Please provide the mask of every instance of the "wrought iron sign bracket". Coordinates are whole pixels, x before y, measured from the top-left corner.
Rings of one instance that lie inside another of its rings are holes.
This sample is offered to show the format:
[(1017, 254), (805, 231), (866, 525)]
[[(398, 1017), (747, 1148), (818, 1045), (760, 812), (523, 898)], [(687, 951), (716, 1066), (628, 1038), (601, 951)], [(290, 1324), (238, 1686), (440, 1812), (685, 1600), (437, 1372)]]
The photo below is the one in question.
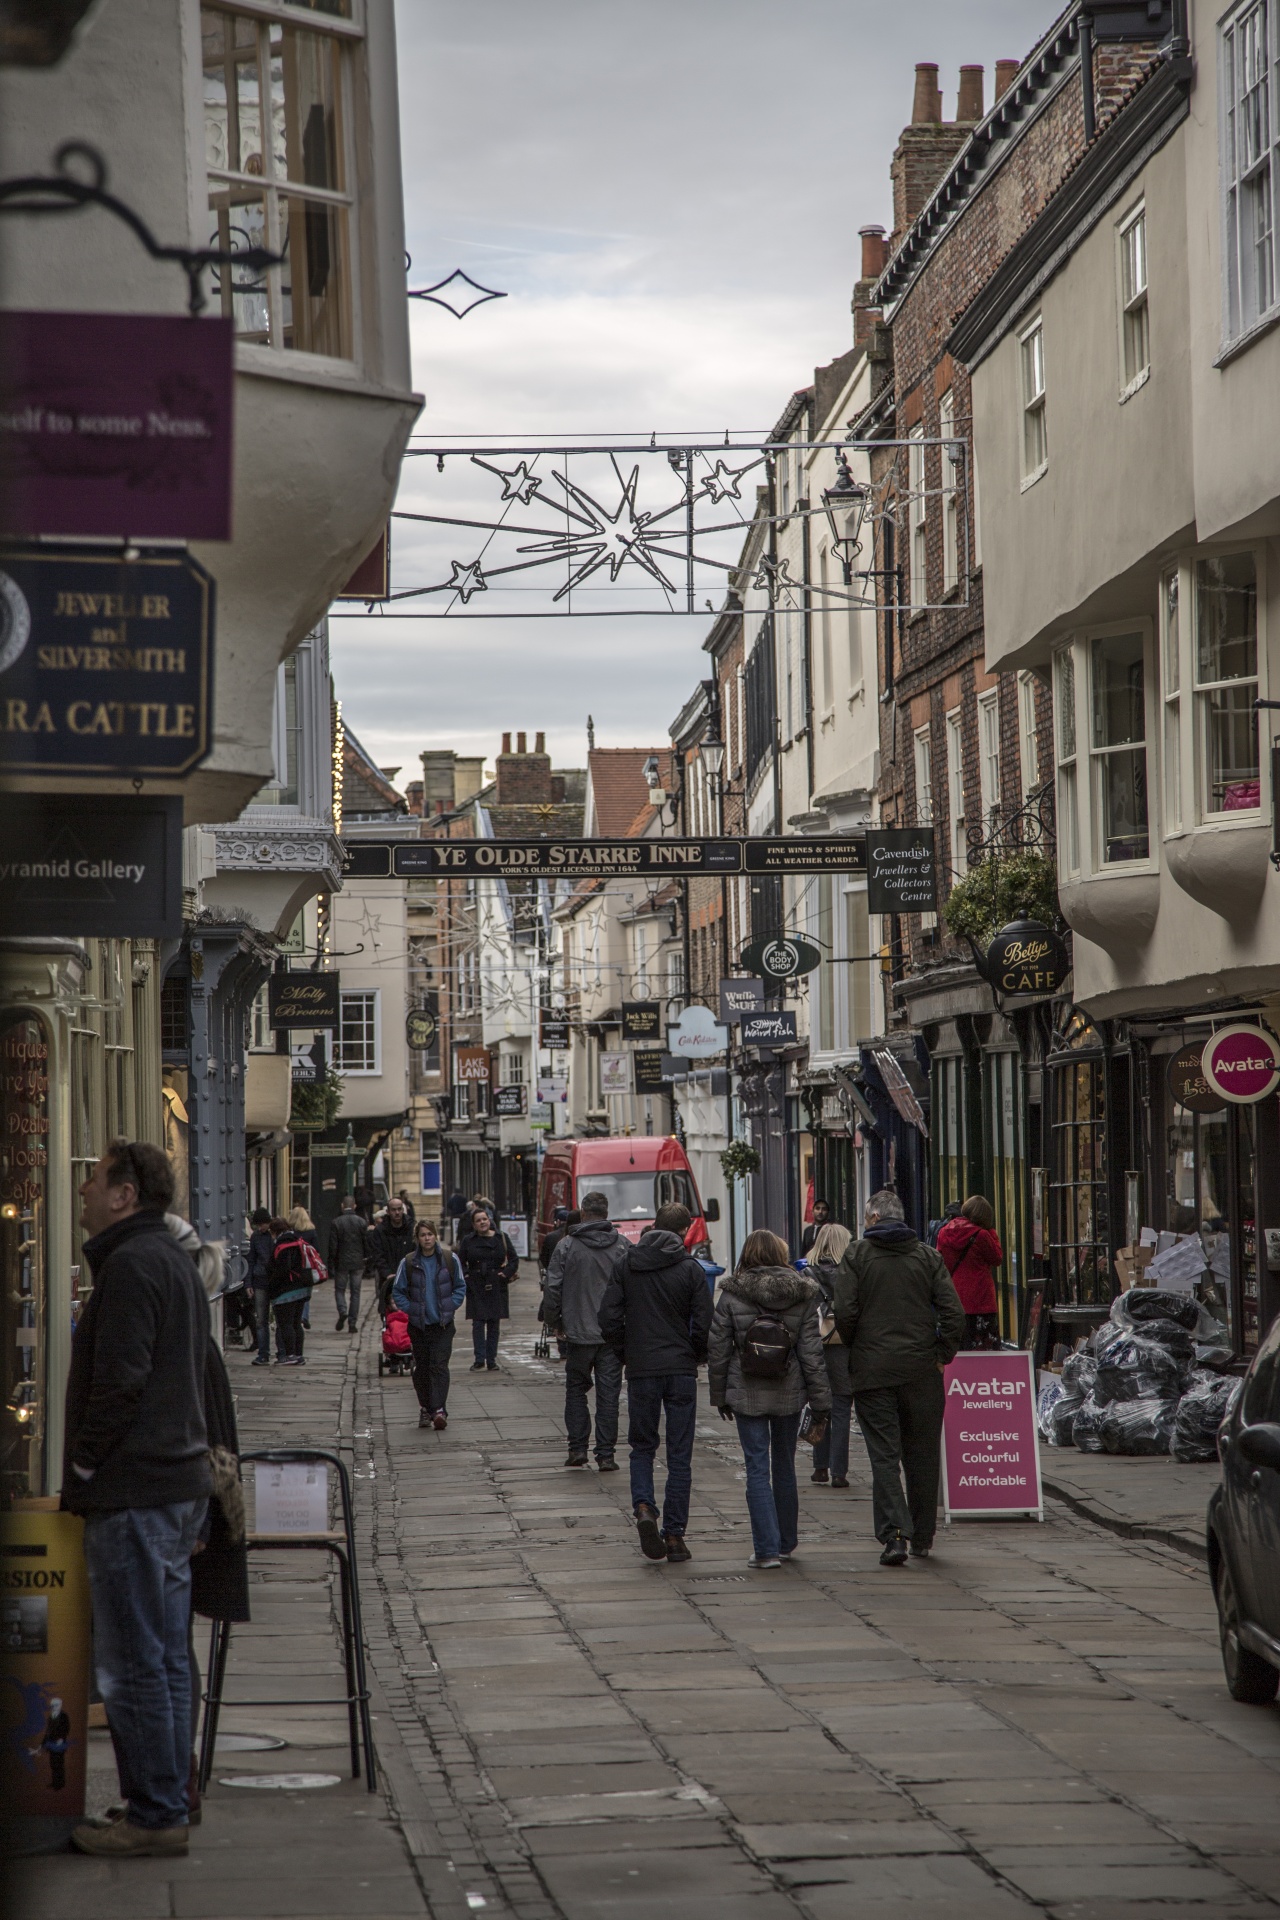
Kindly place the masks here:
[[(128, 226), (148, 254), (157, 261), (179, 265), (188, 278), (188, 314), (198, 317), (207, 304), (202, 282), (203, 271), (212, 266), (242, 267), (258, 272), (283, 263), (284, 256), (258, 247), (235, 251), (219, 248), (192, 248), (161, 243), (141, 217), (121, 199), (107, 190), (107, 165), (101, 153), (89, 143), (76, 140), (63, 143), (54, 154), (55, 175), (30, 175), (0, 181), (0, 214), (55, 215), (71, 213), (88, 206), (98, 206)], [(68, 164), (77, 159), (86, 163), (93, 176), (88, 180), (77, 177)]]

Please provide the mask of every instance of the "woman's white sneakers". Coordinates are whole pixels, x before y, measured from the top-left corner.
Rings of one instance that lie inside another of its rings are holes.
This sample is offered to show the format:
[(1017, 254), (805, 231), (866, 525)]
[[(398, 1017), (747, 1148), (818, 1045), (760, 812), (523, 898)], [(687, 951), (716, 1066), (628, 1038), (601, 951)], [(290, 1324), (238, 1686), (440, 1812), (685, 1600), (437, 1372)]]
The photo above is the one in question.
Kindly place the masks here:
[(749, 1567), (756, 1570), (766, 1570), (777, 1569), (781, 1567), (782, 1561), (779, 1556), (769, 1556), (761, 1557), (753, 1554), (746, 1563)]

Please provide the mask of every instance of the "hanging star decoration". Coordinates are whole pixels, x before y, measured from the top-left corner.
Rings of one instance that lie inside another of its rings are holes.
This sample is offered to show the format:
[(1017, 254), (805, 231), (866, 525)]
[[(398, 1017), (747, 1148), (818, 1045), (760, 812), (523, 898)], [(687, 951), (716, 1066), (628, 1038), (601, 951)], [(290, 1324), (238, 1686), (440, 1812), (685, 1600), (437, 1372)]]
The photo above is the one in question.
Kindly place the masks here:
[(572, 515), (586, 531), (571, 530), (553, 535), (552, 539), (520, 547), (521, 553), (544, 553), (553, 558), (564, 557), (575, 569), (552, 598), (559, 601), (601, 568), (608, 566), (611, 583), (616, 581), (625, 562), (633, 561), (669, 592), (675, 590), (658, 565), (649, 543), (664, 536), (662, 528), (650, 529), (651, 514), (637, 509), (638, 464), (625, 482), (614, 458), (610, 456), (622, 493), (614, 514), (559, 472), (554, 477), (579, 511)]
[(776, 561), (766, 555), (761, 560), (753, 581), (756, 591), (765, 591), (792, 588), (798, 584), (791, 579), (789, 572), (790, 561), (786, 558)]
[(723, 461), (718, 458), (714, 471), (703, 479), (700, 494), (717, 504), (727, 499), (741, 499), (739, 482), (757, 461), (737, 470), (729, 469)]
[(380, 923), (373, 917), (371, 908), (372, 903), (366, 898), (358, 931), (371, 945), (375, 953), (380, 951), (379, 927)]
[(465, 605), (474, 593), (486, 591), (488, 586), (478, 561), (465, 563), (455, 560), (451, 562), (452, 577), (448, 584), (450, 588), (456, 591)]
[(473, 463), (493, 474), (503, 482), (502, 501), (516, 500), (523, 506), (529, 506), (541, 487), (541, 479), (532, 474), (524, 460), (519, 461), (514, 471), (507, 471), (492, 465), (477, 455), (471, 455)]

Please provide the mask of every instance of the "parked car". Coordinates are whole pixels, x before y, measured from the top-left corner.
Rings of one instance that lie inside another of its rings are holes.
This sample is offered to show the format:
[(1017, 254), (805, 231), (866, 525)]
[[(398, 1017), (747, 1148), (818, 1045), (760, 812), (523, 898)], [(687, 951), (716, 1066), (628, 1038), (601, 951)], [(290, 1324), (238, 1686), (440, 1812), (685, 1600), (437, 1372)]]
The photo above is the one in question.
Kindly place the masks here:
[(704, 1209), (687, 1156), (678, 1140), (665, 1136), (621, 1137), (550, 1141), (545, 1151), (539, 1191), (538, 1239), (552, 1229), (556, 1207), (578, 1208), (587, 1191), (603, 1191), (609, 1203), (609, 1218), (624, 1237), (634, 1242), (653, 1222), (658, 1206), (673, 1202), (686, 1206), (694, 1218), (685, 1240), (691, 1252), (710, 1259), (707, 1225), (719, 1218), (718, 1202), (711, 1200)]
[(1280, 1690), (1280, 1319), (1278, 1315), (1250, 1366), (1241, 1392), (1218, 1433), (1223, 1475), (1210, 1500), (1207, 1527), (1209, 1562), (1219, 1617), (1223, 1661), (1228, 1690), (1236, 1701), (1269, 1705)]

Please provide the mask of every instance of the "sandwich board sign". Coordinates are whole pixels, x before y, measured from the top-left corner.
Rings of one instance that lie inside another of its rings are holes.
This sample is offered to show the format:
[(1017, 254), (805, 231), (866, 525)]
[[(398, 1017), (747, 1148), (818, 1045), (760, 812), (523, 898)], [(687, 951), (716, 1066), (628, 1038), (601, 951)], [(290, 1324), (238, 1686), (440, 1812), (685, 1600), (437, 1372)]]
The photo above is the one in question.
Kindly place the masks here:
[(956, 1518), (1032, 1514), (1043, 1522), (1043, 1495), (1039, 1460), (1034, 1363), (1031, 1352), (999, 1349), (959, 1353), (944, 1371), (944, 1416), (942, 1442), (942, 1474), (945, 1524)]

